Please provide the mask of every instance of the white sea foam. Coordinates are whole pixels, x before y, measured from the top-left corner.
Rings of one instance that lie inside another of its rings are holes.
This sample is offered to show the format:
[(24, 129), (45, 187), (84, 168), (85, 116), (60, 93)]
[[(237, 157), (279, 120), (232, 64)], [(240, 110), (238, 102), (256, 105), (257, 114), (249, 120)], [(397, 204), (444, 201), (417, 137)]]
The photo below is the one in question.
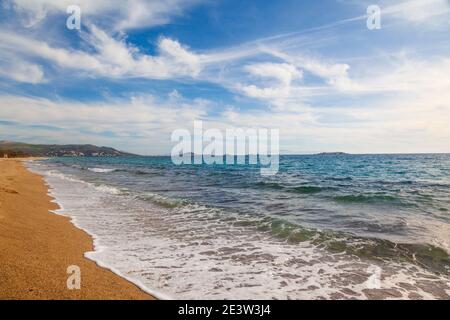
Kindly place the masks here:
[(49, 170), (44, 167), (33, 168), (43, 175), (50, 186), (50, 193), (62, 207), (56, 213), (70, 216), (74, 225), (88, 232), (94, 238), (94, 251), (84, 254), (90, 259), (138, 285), (144, 290), (160, 298), (209, 299), (285, 299), (358, 298), (408, 298), (412, 293), (426, 299), (441, 298), (443, 293), (450, 289), (447, 278), (435, 275), (415, 265), (376, 262), (376, 266), (380, 271), (380, 289), (369, 289), (367, 283), (375, 262), (363, 261), (358, 258), (343, 254), (332, 254), (307, 242), (292, 244), (251, 228), (237, 226), (227, 222), (228, 216), (223, 217), (215, 210), (193, 204), (174, 208), (169, 208), (130, 196), (106, 190), (105, 186), (100, 187), (53, 170)]
[[(76, 178), (71, 175), (67, 174), (65, 174), (57, 170), (49, 170), (45, 172), (45, 176), (51, 177), (60, 178), (59, 179), (77, 183), (80, 183), (84, 185), (88, 185), (94, 188), (99, 191), (115, 195), (121, 194), (122, 190), (118, 188), (112, 186), (100, 184), (101, 185), (94, 185), (96, 184), (86, 182), (82, 180)], [(51, 184), (47, 182), (49, 186)]]
[(88, 168), (89, 171), (97, 173), (108, 173), (116, 171), (116, 169), (114, 168)]
[[(61, 179), (64, 180), (75, 182), (82, 183), (86, 184), (86, 182), (82, 180), (76, 178), (72, 176), (67, 174), (63, 174), (63, 173), (57, 170), (49, 170), (45, 172), (45, 175), (51, 177), (56, 177)], [(34, 167), (34, 164), (33, 165)], [(48, 181), (47, 182), (48, 184)]]
[(118, 188), (112, 186), (104, 185), (99, 185), (94, 187), (101, 192), (109, 193), (115, 195), (121, 194), (122, 192), (122, 190)]

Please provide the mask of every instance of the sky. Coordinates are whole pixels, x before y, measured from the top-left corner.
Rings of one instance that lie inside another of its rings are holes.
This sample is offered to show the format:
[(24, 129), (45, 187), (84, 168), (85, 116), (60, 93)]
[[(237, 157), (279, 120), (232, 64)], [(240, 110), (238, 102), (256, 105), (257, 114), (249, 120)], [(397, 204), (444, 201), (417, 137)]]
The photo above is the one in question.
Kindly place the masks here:
[[(87, 143), (109, 146), (125, 151), (147, 155), (169, 154), (175, 143), (170, 141), (171, 133), (178, 128), (192, 131), (195, 119), (203, 121), (205, 129), (250, 128), (280, 129), (280, 153), (291, 154), (340, 151), (354, 153), (395, 153), (450, 152), (450, 0), (345, 0), (297, 1), (179, 0), (0, 0), (0, 139), (36, 143)], [(69, 5), (77, 5), (81, 10), (81, 29), (69, 29), (66, 25)], [(367, 24), (367, 7), (376, 4), (380, 9), (381, 29), (368, 29)]]

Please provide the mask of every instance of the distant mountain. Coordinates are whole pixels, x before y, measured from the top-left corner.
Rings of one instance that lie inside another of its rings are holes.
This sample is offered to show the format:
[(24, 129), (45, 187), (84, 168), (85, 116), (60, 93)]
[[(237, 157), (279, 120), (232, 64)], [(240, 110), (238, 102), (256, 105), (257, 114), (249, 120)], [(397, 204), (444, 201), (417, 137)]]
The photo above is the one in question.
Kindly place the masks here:
[(86, 145), (79, 145), (75, 144), (71, 145), (57, 145), (31, 144), (8, 141), (0, 141), (0, 157), (3, 157), (5, 154), (11, 157), (26, 156), (51, 157), (80, 157), (84, 156), (91, 157), (112, 157), (134, 155), (129, 153), (119, 151), (109, 147), (100, 147), (88, 144)]

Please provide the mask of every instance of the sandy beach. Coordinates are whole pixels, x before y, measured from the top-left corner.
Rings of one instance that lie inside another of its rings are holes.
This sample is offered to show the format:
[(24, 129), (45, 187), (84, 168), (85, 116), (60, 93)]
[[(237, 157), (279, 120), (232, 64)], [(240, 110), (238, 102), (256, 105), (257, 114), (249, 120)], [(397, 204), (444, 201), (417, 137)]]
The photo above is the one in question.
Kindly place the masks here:
[[(93, 242), (91, 237), (83, 231), (75, 227), (68, 218), (51, 213), (57, 206), (47, 194), (48, 190), (42, 177), (27, 170), (19, 159), (0, 159), (0, 299), (154, 299), (134, 285), (110, 271), (100, 267), (83, 256), (84, 252), (93, 251)], [(81, 273), (81, 288), (71, 290), (67, 289), (67, 279), (71, 276), (67, 272), (67, 268), (72, 265), (79, 266)]]

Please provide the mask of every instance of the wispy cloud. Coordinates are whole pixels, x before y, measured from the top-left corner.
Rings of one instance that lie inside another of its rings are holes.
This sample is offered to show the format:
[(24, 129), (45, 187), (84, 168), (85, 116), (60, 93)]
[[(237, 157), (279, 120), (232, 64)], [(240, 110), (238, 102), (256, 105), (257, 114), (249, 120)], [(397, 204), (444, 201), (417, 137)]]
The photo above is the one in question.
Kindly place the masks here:
[(450, 3), (446, 0), (408, 0), (399, 2), (398, 4), (393, 4), (390, 2), (385, 2), (386, 4), (382, 10), (382, 14), (385, 15), (403, 19), (409, 22), (424, 23), (434, 23), (433, 18), (440, 16), (446, 17), (446, 21), (448, 22), (448, 14), (450, 11)]
[[(0, 120), (17, 123), (13, 128), (0, 124), (0, 134), (21, 137), (28, 141), (34, 137), (43, 135), (55, 142), (62, 143), (71, 143), (76, 135), (76, 140), (82, 142), (101, 143), (108, 141), (110, 145), (129, 144), (127, 149), (146, 154), (155, 154), (170, 143), (170, 135), (173, 130), (179, 127), (181, 123), (191, 123), (205, 115), (209, 106), (207, 101), (200, 99), (186, 100), (182, 97), (166, 97), (166, 100), (150, 96), (132, 96), (127, 99), (100, 102), (84, 103), (67, 100), (53, 101), (45, 98), (4, 95), (0, 97), (0, 106), (15, 106), (8, 108), (4, 107), (0, 108)], [(25, 130), (33, 126), (33, 131)], [(53, 127), (58, 130), (49, 130)]]
[(14, 81), (18, 82), (35, 84), (45, 82), (44, 72), (42, 67), (36, 64), (30, 63), (26, 61), (23, 61), (10, 55), (4, 54), (0, 58), (0, 77), (8, 78)]
[(116, 31), (123, 31), (125, 30), (163, 25), (171, 21), (175, 17), (182, 15), (187, 9), (200, 2), (199, 0), (119, 0), (114, 1), (106, 0), (31, 0), (6, 0), (18, 13), (25, 25), (29, 27), (35, 26), (49, 16), (57, 14), (65, 14), (67, 7), (71, 5), (78, 5), (82, 10), (83, 18), (88, 23), (92, 23), (96, 24), (100, 21), (103, 26)]
[(43, 59), (60, 67), (87, 72), (90, 75), (108, 77), (139, 77), (155, 79), (161, 79), (186, 76), (195, 76), (200, 72), (199, 57), (185, 48), (176, 41), (166, 38), (161, 38), (158, 43), (159, 55), (154, 56), (141, 53), (137, 48), (126, 43), (125, 39), (116, 39), (93, 25), (88, 33), (84, 35), (86, 42), (95, 49), (95, 53), (90, 53), (83, 51), (54, 47), (43, 41), (36, 40), (13, 33), (5, 32), (0, 32), (1, 48), (7, 52), (14, 52), (23, 56), (33, 56)]
[(302, 78), (302, 72), (298, 70), (295, 66), (285, 63), (257, 63), (244, 66), (244, 70), (256, 78), (261, 78), (266, 83), (265, 87), (259, 87), (255, 85), (244, 85), (238, 84), (238, 88), (245, 94), (250, 97), (262, 99), (275, 98), (281, 98), (289, 95), (291, 83), (294, 79)]

